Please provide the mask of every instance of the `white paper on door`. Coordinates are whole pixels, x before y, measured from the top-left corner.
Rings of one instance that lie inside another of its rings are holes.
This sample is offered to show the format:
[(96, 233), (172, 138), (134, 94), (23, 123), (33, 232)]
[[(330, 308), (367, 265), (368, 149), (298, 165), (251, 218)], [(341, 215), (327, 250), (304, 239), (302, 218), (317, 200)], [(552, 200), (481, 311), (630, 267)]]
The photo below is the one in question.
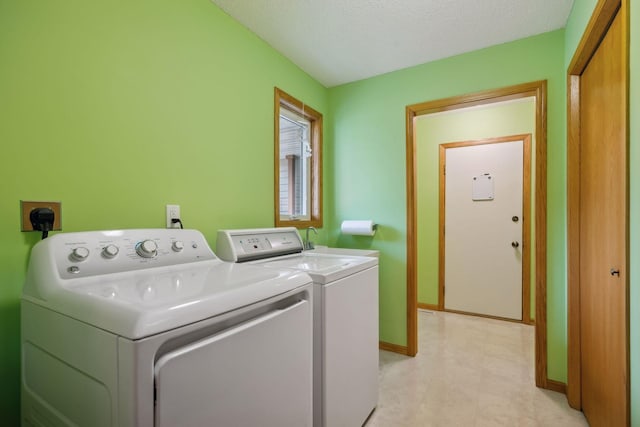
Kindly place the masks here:
[(473, 177), (472, 184), (472, 200), (477, 201), (490, 200), (494, 200), (494, 180), (490, 173), (486, 173), (481, 175)]

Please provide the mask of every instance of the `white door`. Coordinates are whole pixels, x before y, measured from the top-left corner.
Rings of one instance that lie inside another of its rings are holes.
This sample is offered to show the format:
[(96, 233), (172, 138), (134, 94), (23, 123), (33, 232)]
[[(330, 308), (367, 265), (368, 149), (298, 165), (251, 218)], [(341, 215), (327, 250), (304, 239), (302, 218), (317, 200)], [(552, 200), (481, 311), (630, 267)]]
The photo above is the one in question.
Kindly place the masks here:
[(445, 309), (512, 319), (522, 320), (522, 272), (523, 176), (523, 140), (448, 148), (445, 151), (444, 256), (444, 293)]

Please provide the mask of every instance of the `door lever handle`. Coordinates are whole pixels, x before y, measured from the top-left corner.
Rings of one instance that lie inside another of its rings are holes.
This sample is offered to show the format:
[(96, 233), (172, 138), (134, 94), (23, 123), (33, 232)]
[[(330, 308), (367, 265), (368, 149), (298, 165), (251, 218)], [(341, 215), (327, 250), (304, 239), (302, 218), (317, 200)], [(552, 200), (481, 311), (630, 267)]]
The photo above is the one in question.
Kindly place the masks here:
[(619, 269), (611, 268), (610, 271), (611, 276), (616, 276), (620, 277), (620, 273)]

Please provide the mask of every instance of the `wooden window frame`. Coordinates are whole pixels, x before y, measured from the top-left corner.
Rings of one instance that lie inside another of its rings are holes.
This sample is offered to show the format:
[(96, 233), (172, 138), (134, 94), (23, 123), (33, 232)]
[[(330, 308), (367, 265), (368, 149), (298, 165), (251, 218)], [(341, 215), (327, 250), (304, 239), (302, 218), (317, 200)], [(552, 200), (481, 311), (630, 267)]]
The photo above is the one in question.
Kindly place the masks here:
[[(322, 212), (322, 159), (323, 119), (322, 114), (287, 93), (276, 87), (274, 99), (274, 209), (275, 227), (291, 226), (299, 228), (312, 227), (322, 227), (323, 223)], [(283, 107), (302, 116), (311, 123), (310, 136), (310, 141), (312, 153), (311, 158), (310, 213), (310, 219), (292, 219), (280, 217), (280, 175), (279, 171), (280, 159), (280, 110)]]

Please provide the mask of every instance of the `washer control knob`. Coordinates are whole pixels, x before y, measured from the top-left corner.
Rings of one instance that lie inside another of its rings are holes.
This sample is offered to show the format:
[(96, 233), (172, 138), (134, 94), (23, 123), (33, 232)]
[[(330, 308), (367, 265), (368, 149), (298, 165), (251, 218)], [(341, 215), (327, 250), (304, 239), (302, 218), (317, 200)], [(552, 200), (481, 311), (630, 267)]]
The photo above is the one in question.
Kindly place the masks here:
[(181, 252), (184, 248), (184, 243), (181, 241), (174, 241), (172, 244), (172, 250), (176, 252)]
[(157, 254), (158, 247), (155, 241), (151, 240), (144, 240), (136, 245), (136, 251), (138, 255), (144, 258), (154, 258)]
[(118, 254), (120, 249), (116, 246), (112, 244), (105, 246), (102, 252), (103, 256), (109, 259), (115, 258)]
[(81, 262), (87, 259), (90, 253), (90, 251), (85, 247), (77, 247), (72, 250), (71, 255), (72, 260), (79, 262)]

